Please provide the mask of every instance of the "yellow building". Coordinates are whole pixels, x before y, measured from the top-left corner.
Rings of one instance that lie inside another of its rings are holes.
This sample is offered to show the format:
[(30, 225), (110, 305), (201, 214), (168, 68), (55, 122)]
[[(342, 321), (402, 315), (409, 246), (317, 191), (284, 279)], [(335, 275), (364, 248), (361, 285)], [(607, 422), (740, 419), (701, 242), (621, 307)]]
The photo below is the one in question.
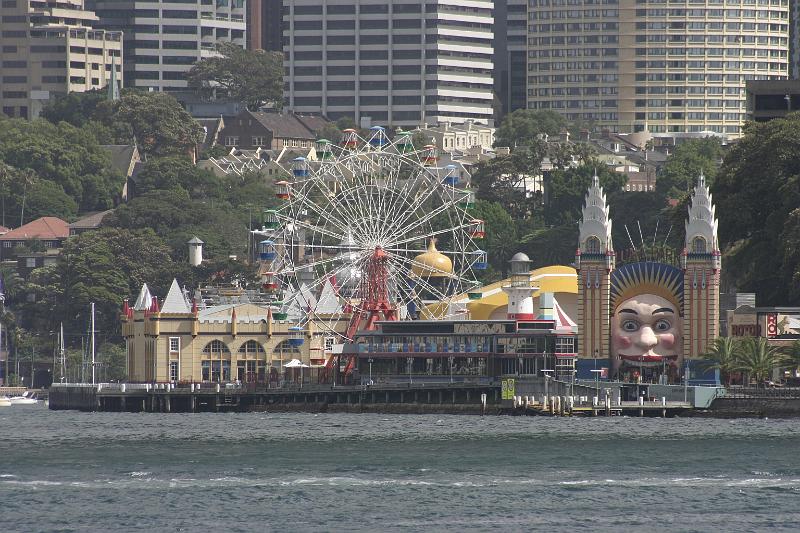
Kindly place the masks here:
[[(331, 332), (316, 330), (311, 323), (306, 328), (299, 328), (279, 313), (271, 311), (268, 306), (245, 302), (224, 304), (201, 308), (191, 301), (174, 280), (162, 305), (151, 294), (145, 284), (132, 308), (126, 303), (121, 318), (123, 335), (127, 348), (127, 372), (129, 381), (158, 382), (178, 381), (207, 382), (267, 382), (277, 385), (285, 379), (298, 380), (301, 373), (297, 368), (287, 371), (285, 365), (295, 359), (310, 367), (319, 367), (326, 359), (325, 348), (333, 345), (334, 336)], [(310, 368), (303, 372), (306, 382), (312, 373)], [(231, 300), (235, 300), (236, 289), (231, 289)]]
[[(571, 317), (577, 316), (577, 274), (575, 269), (567, 266), (554, 265), (535, 269), (530, 272), (531, 287), (533, 291), (534, 307), (536, 311), (540, 310), (539, 301), (542, 294), (551, 292), (565, 313)], [(456, 302), (465, 304), (468, 311), (468, 315), (471, 320), (506, 320), (508, 311), (508, 296), (501, 287), (510, 283), (510, 279), (505, 279), (476, 289), (468, 293), (455, 298)]]

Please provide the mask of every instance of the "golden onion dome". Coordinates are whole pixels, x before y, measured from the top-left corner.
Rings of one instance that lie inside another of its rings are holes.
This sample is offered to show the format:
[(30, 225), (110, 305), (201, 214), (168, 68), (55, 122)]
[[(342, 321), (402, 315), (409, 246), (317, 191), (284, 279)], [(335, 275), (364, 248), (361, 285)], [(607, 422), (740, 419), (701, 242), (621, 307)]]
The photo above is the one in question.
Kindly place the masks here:
[(412, 271), (416, 276), (425, 278), (432, 277), (442, 277), (453, 273), (453, 268), (452, 261), (450, 258), (438, 251), (435, 245), (435, 239), (431, 239), (428, 246), (427, 251), (415, 257)]

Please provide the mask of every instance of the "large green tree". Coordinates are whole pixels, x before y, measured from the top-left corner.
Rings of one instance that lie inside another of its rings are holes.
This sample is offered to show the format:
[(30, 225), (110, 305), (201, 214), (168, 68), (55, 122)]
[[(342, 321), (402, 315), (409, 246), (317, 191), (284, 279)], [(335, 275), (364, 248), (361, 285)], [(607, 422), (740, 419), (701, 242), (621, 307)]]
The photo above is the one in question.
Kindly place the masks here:
[[(517, 232), (516, 222), (500, 203), (477, 200), (473, 212), (475, 217), (485, 222), (486, 235), (482, 241), (476, 241), (476, 244), (487, 252), (488, 260), (492, 268), (491, 274), (505, 276), (508, 270), (508, 262), (515, 252), (520, 251)], [(494, 281), (488, 279), (485, 281)]]
[[(49, 203), (66, 215), (73, 210), (71, 203), (59, 192), (58, 187), (75, 202), (81, 211), (109, 209), (121, 192), (124, 179), (112, 166), (109, 153), (99, 145), (92, 135), (86, 135), (79, 129), (65, 122), (55, 125), (41, 119), (32, 121), (0, 118), (0, 163), (5, 163), (4, 172), (7, 176), (10, 205), (6, 202), (5, 208), (7, 212), (13, 209), (17, 217), (21, 215), (30, 190), (34, 190), (36, 180), (45, 180), (53, 184), (43, 183), (38, 190), (45, 198), (35, 200), (42, 205)], [(32, 218), (25, 215), (25, 222)]]
[(81, 127), (89, 122), (99, 103), (108, 100), (107, 91), (99, 89), (98, 90), (79, 92), (73, 92), (62, 95), (57, 95), (49, 101), (43, 108), (40, 116), (54, 124), (57, 124), (63, 121), (71, 124), (77, 127)]
[(67, 241), (57, 264), (59, 282), (63, 295), (59, 303), (62, 316), (68, 317), (71, 330), (80, 331), (87, 324), (90, 303), (95, 302), (97, 328), (107, 333), (119, 331), (118, 317), (123, 298), (137, 293), (144, 282), (150, 284), (156, 294), (164, 294), (171, 280), (169, 273), (172, 269), (170, 251), (161, 238), (150, 229), (134, 230), (104, 228), (84, 233)]
[(279, 52), (259, 50), (247, 50), (233, 43), (220, 41), (217, 45), (218, 56), (202, 58), (189, 71), (187, 77), (190, 86), (204, 92), (222, 91), (230, 98), (244, 102), (250, 110), (255, 110), (268, 103), (281, 107), (283, 95), (283, 54)]
[(699, 175), (704, 174), (708, 185), (713, 184), (722, 158), (722, 145), (717, 137), (708, 137), (700, 139), (692, 139), (681, 142), (668, 157), (659, 175), (656, 184), (656, 191), (659, 196), (678, 199), (688, 195), (696, 183)]
[(534, 144), (539, 140), (539, 136), (543, 134), (554, 136), (559, 134), (567, 125), (565, 118), (557, 112), (551, 111), (540, 111), (525, 109), (519, 109), (506, 116), (495, 134), (495, 146), (505, 146), (513, 149), (520, 146)]
[(105, 129), (96, 134), (105, 139), (108, 144), (129, 144), (135, 142), (141, 151), (147, 155), (157, 155), (190, 154), (204, 137), (203, 128), (185, 111), (173, 96), (162, 92), (145, 93), (141, 92), (131, 92), (123, 96), (118, 100), (100, 102), (92, 118)]
[(541, 178), (540, 166), (543, 155), (543, 143), (536, 143), (516, 150), (511, 155), (499, 157), (481, 162), (474, 169), (472, 175), (472, 185), (477, 188), (477, 198), (490, 202), (496, 202), (502, 205), (515, 220), (528, 219), (540, 210), (542, 203), (542, 192), (524, 191), (524, 184)]
[(547, 225), (559, 225), (567, 223), (575, 223), (579, 220), (587, 189), (591, 185), (594, 175), (598, 176), (599, 182), (608, 196), (622, 190), (627, 180), (626, 175), (612, 171), (603, 163), (591, 159), (576, 167), (570, 167), (552, 171), (546, 184), (547, 194), (545, 220)]
[(784, 118), (764, 123), (748, 123), (744, 131), (745, 135), (727, 152), (712, 189), (717, 213), (720, 219), (720, 243), (725, 253), (723, 261), (726, 284), (736, 286), (743, 291), (756, 292), (763, 305), (794, 305), (800, 302), (800, 240), (797, 236), (800, 232), (800, 159), (800, 114), (794, 113)]

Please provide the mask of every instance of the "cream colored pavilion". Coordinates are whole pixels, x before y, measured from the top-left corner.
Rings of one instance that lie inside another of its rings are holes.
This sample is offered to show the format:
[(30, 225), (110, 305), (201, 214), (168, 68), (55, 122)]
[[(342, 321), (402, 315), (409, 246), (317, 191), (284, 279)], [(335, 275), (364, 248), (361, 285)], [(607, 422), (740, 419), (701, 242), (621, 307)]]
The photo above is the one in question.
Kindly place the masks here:
[[(314, 328), (311, 322), (301, 330), (293, 322), (278, 319), (268, 306), (251, 303), (235, 303), (199, 308), (174, 281), (161, 307), (145, 283), (134, 306), (130, 308), (126, 302), (121, 316), (122, 332), (127, 348), (127, 371), (129, 381), (152, 382), (268, 382), (277, 384), (284, 379), (284, 365), (294, 359), (312, 366), (324, 364), (336, 336), (329, 332)], [(290, 372), (292, 379), (296, 379), (297, 372)]]

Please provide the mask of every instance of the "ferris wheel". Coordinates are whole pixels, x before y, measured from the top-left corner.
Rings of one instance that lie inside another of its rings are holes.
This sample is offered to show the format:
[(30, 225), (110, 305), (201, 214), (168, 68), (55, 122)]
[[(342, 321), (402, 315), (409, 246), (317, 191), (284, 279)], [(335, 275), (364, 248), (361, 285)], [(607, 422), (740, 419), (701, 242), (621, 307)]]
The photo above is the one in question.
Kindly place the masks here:
[(487, 256), (477, 243), (485, 234), (484, 222), (471, 214), (475, 196), (455, 165), (440, 166), (436, 146), (414, 147), (411, 132), (402, 132), (390, 139), (382, 127), (372, 127), (368, 138), (363, 138), (354, 130), (345, 130), (339, 145), (323, 140), (318, 141), (315, 161), (300, 157), (292, 161), (291, 180), (276, 182), (276, 195), (283, 203), (278, 209), (265, 211), (260, 250), (262, 289), (272, 295), (276, 317), (294, 322), (300, 327), (311, 326), (326, 330), (341, 340), (352, 338), (356, 331), (373, 328), (376, 320), (465, 318), (466, 306), (462, 296), (478, 285), (474, 271), (487, 268)]

